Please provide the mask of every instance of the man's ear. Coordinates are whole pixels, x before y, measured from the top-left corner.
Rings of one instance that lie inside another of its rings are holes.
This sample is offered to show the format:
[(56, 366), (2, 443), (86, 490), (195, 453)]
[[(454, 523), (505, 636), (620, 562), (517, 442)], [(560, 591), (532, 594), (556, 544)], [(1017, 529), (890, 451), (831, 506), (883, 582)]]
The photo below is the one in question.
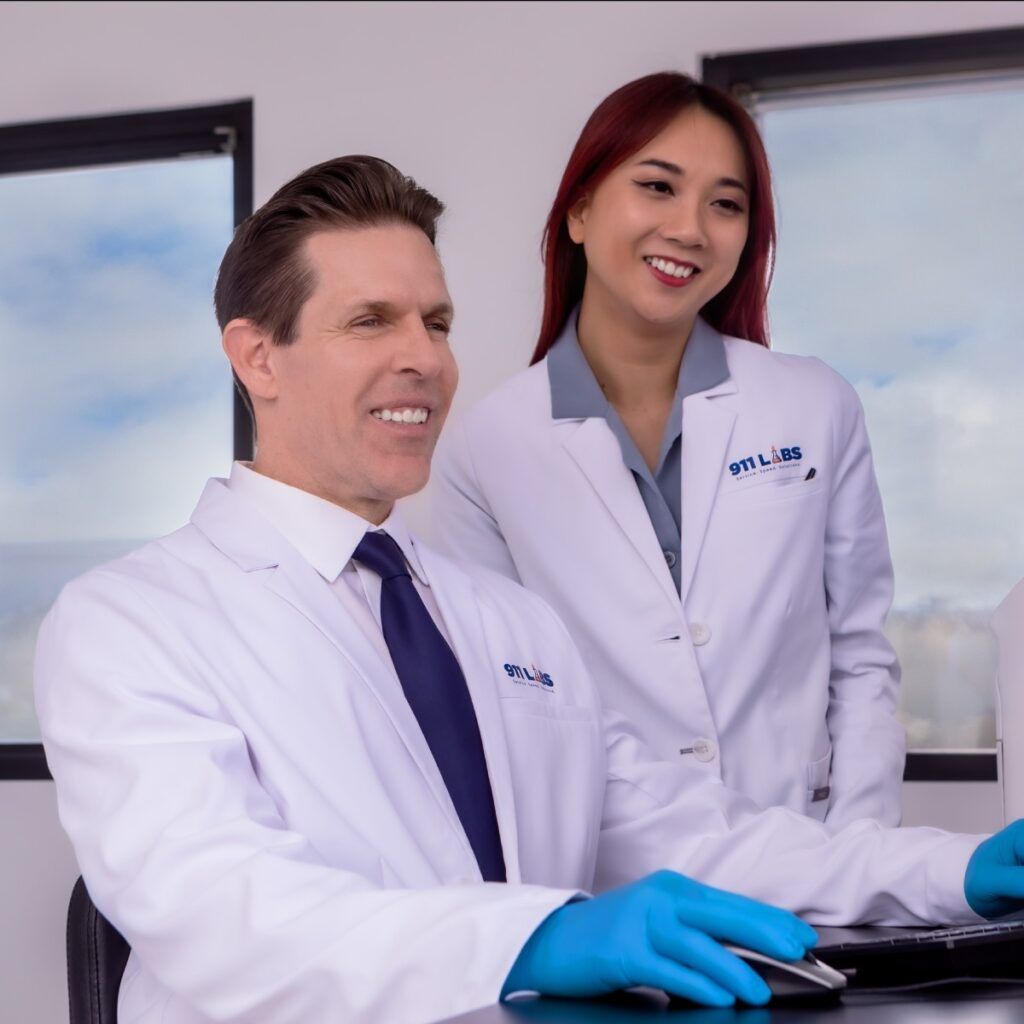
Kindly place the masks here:
[(589, 195), (584, 195), (569, 210), (566, 217), (567, 230), (572, 241), (577, 244), (582, 244), (585, 236), (585, 222), (589, 204)]
[(270, 333), (257, 326), (253, 321), (245, 318), (235, 318), (224, 327), (222, 335), (222, 345), (235, 373), (245, 386), (250, 396), (255, 399), (272, 400), (278, 396), (278, 382), (271, 357), (274, 344)]

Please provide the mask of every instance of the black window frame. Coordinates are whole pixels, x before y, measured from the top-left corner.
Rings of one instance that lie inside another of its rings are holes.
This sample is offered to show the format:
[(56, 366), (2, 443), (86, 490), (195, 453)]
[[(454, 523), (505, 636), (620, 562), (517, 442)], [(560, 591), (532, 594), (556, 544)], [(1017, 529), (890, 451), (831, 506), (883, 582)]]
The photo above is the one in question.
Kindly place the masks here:
[[(702, 59), (702, 81), (725, 91), (746, 106), (754, 106), (760, 96), (826, 87), (861, 87), (874, 82), (881, 86), (989, 73), (1024, 71), (1024, 27), (1011, 26), (975, 32), (881, 39), (793, 48), (706, 55)], [(998, 750), (953, 751), (921, 749), (908, 751), (903, 781), (954, 782), (999, 781)]]
[[(205, 154), (230, 153), (233, 158), (233, 223), (236, 228), (253, 210), (253, 102), (248, 99), (211, 105), (8, 125), (0, 127), (0, 176), (42, 171), (122, 164)], [(25, 780), (47, 780), (51, 778), (41, 743), (0, 743), (0, 781)], [(253, 451), (253, 428), (249, 413), (236, 388), (233, 401), (233, 458), (250, 459)]]

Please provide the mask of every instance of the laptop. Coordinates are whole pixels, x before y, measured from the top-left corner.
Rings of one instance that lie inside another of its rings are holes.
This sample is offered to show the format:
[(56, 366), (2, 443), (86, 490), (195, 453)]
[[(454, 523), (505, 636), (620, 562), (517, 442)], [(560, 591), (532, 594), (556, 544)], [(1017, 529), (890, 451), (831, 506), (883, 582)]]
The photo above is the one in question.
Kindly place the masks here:
[(812, 950), (819, 960), (847, 974), (850, 989), (907, 989), (960, 982), (1024, 982), (1024, 918), (948, 928), (817, 928), (820, 943)]

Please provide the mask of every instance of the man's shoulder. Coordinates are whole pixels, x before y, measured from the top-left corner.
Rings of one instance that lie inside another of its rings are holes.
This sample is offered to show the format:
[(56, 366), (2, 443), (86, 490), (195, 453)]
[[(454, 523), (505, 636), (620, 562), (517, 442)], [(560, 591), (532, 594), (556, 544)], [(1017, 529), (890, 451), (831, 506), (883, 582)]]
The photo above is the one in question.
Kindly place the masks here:
[(193, 524), (189, 523), (170, 534), (150, 541), (123, 555), (93, 567), (64, 585), (53, 607), (66, 611), (88, 604), (101, 606), (110, 611), (139, 603), (158, 604), (162, 595), (180, 591), (188, 578), (202, 572), (201, 564), (213, 550)]

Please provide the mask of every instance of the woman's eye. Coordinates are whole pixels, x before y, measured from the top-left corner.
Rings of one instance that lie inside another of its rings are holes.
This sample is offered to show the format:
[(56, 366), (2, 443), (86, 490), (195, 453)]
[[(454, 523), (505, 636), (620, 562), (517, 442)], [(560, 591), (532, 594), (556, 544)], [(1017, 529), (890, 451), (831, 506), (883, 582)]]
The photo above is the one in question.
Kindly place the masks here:
[(663, 180), (652, 180), (650, 181), (636, 181), (635, 183), (641, 188), (648, 191), (663, 195), (672, 195), (673, 191), (671, 185), (667, 182)]
[(716, 205), (731, 212), (743, 212), (743, 206), (735, 200), (731, 199), (720, 199), (715, 201)]

